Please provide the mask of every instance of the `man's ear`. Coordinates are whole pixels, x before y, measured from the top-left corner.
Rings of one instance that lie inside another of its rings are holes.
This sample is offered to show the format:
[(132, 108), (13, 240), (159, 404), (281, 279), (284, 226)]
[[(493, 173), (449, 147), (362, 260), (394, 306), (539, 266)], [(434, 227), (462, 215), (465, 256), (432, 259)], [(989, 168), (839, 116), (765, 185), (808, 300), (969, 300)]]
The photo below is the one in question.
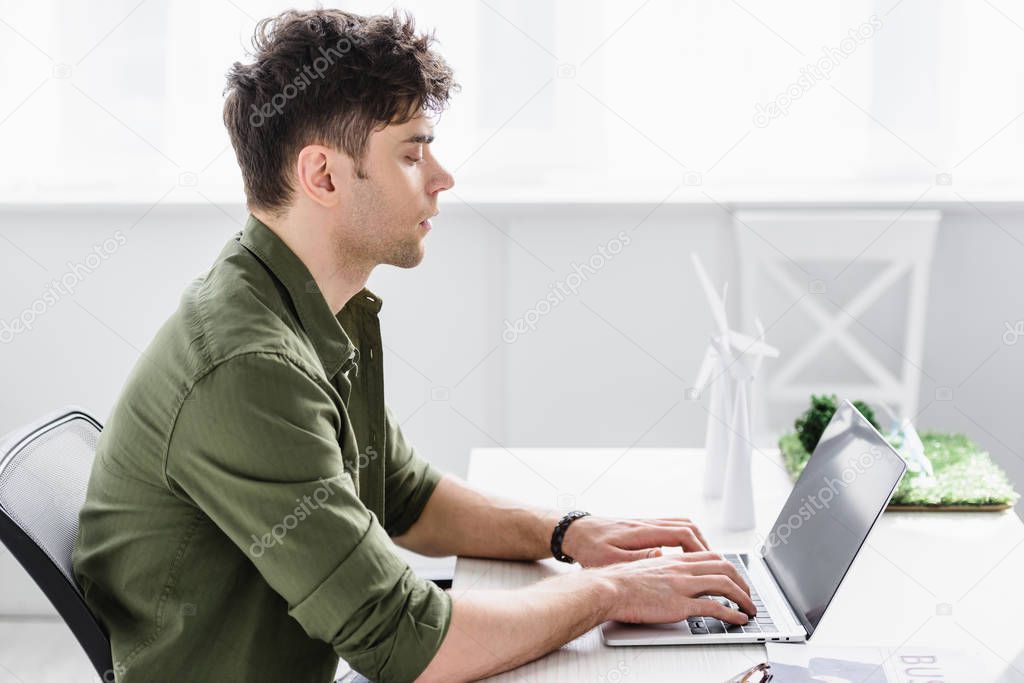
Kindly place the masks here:
[(295, 168), (297, 190), (321, 206), (328, 207), (336, 205), (341, 199), (337, 181), (345, 177), (343, 174), (351, 172), (351, 163), (347, 156), (322, 145), (308, 145), (299, 152)]

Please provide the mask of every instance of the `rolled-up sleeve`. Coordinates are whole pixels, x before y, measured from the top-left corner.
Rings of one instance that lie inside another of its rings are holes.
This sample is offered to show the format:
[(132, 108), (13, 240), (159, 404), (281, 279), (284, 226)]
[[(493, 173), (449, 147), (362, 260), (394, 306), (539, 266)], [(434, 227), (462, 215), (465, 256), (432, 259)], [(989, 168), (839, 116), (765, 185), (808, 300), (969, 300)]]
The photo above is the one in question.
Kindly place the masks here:
[(399, 536), (409, 529), (418, 519), (442, 476), (442, 472), (418, 455), (414, 447), (407, 442), (399, 424), (390, 408), (386, 408), (386, 436), (385, 521), (387, 532), (392, 536)]
[(337, 434), (351, 434), (342, 422), (348, 417), (334, 405), (328, 390), (298, 363), (277, 354), (251, 353), (225, 361), (198, 381), (180, 410), (164, 466), (170, 487), (189, 498), (247, 555), (270, 586), (287, 601), (289, 612), (311, 637), (326, 641), (357, 671), (374, 681), (411, 681), (418, 676), (437, 652), (451, 622), (451, 599), (444, 591), (416, 576), (397, 553), (386, 531), (359, 499), (350, 475), (345, 471)]

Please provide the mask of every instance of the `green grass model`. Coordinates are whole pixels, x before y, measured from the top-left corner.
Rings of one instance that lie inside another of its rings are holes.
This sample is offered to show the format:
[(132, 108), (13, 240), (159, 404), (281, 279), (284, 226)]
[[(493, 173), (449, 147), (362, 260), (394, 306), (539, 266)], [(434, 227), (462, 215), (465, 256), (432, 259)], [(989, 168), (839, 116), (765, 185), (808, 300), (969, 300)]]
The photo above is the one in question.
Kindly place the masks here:
[[(925, 448), (925, 453), (934, 468), (934, 477), (929, 478), (907, 471), (890, 504), (899, 507), (1005, 507), (1014, 505), (1019, 497), (1002, 469), (993, 462), (989, 454), (981, 449), (965, 435), (934, 432), (921, 432), (920, 436)], [(794, 422), (797, 431), (781, 436), (779, 445), (786, 468), (792, 477), (796, 478), (805, 465), (836, 408), (836, 396), (812, 396), (811, 407)], [(874, 414), (869, 407), (860, 402), (855, 402), (855, 406), (878, 428)], [(899, 435), (886, 435), (887, 440), (898, 450), (901, 444)]]

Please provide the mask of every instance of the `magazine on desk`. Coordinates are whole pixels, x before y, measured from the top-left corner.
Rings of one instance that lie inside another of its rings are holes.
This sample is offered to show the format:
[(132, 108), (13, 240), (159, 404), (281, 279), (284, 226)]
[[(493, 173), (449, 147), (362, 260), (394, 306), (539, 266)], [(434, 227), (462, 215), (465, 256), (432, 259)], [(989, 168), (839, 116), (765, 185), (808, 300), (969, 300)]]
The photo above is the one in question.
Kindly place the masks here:
[(883, 648), (857, 647), (821, 647), (806, 645), (767, 643), (768, 661), (732, 679), (728, 683), (877, 683), (941, 683), (979, 680), (979, 662), (964, 653), (945, 649), (922, 647)]

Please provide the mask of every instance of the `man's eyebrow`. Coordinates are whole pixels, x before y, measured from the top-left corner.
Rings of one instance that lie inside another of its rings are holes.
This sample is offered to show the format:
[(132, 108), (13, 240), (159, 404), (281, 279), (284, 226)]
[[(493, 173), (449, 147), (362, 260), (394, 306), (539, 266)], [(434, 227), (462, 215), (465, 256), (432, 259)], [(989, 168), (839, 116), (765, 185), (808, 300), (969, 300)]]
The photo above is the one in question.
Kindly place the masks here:
[(428, 144), (432, 143), (435, 139), (434, 135), (417, 134), (410, 137), (402, 142), (411, 143)]

